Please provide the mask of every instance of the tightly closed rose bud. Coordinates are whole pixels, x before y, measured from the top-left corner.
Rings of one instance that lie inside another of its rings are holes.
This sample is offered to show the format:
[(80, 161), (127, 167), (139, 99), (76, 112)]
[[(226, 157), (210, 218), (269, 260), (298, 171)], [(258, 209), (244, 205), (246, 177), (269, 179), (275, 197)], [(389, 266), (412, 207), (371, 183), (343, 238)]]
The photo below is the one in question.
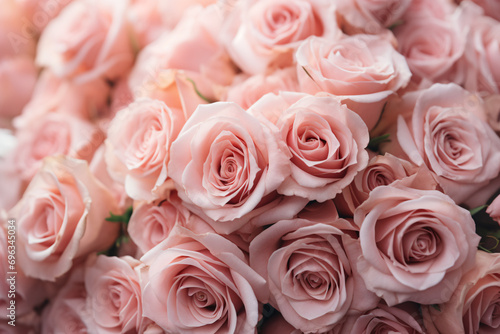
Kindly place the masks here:
[(360, 227), (359, 238), (362, 250), (362, 256), (358, 258), (357, 267), (368, 289), (384, 299), (390, 307), (408, 300), (423, 304), (434, 304), (448, 301), (461, 278), (474, 264), (474, 258), (480, 237), (475, 234), (475, 225), (469, 211), (457, 206), (450, 197), (436, 190), (422, 190), (406, 187), (396, 182), (388, 186), (381, 186), (374, 189), (367, 200), (357, 208), (354, 214), (354, 222)]

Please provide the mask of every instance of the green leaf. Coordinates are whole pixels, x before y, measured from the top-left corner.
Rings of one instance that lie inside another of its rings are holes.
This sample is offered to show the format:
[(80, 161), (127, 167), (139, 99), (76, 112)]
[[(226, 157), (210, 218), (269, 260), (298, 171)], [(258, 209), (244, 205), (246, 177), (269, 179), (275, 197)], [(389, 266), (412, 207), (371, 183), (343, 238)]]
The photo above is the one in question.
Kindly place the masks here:
[(377, 152), (379, 149), (379, 145), (384, 142), (390, 142), (391, 140), (389, 139), (390, 135), (391, 134), (383, 134), (385, 135), (378, 136), (370, 139), (369, 143), (367, 147), (371, 150), (375, 152)]
[(432, 307), (438, 311), (441, 312), (440, 306), (437, 304), (431, 304), (431, 308)]
[(191, 82), (196, 93), (199, 97), (208, 103), (213, 103), (217, 101), (215, 101), (210, 99), (204, 96), (198, 89), (196, 84), (193, 79), (187, 78), (186, 79), (190, 82)]
[(397, 21), (393, 23), (393, 24), (388, 27), (389, 30), (392, 30), (397, 27), (405, 23), (404, 20), (397, 20)]
[(111, 212), (110, 213), (110, 217), (108, 217), (104, 220), (111, 222), (123, 223), (126, 225), (127, 225), (129, 221), (133, 211), (133, 207), (131, 206), (121, 215), (116, 215)]
[(472, 216), (476, 214), (484, 209), (488, 207), (488, 205), (484, 205), (477, 207), (469, 210)]

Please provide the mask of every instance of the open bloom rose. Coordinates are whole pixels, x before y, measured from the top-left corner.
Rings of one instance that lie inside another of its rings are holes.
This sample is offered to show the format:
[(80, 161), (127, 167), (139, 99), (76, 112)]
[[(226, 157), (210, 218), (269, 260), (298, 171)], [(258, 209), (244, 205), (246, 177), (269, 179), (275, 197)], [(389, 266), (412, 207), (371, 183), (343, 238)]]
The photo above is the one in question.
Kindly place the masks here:
[(497, 310), (500, 306), (500, 254), (491, 254), (481, 251), (477, 251), (475, 266), (466, 274), (462, 278), (450, 301), (440, 305), (436, 308), (431, 306), (423, 308), (424, 318), (430, 334), (446, 332), (461, 333), (486, 333), (497, 333), (500, 329), (500, 317)]
[(341, 333), (346, 334), (382, 333), (418, 334), (422, 334), (427, 333), (422, 325), (422, 321), (419, 309), (418, 304), (408, 303), (401, 304), (397, 306), (389, 307), (381, 302), (377, 307), (360, 315), (348, 317), (342, 327)]
[[(406, 123), (401, 116), (398, 121), (397, 139), (406, 154), (415, 164), (420, 165), (424, 164), (438, 176), (438, 181), (444, 192), (458, 203), (462, 203), (472, 195), (497, 177), (500, 171), (500, 139), (485, 121), (484, 103), (479, 97), (454, 84), (436, 84), (424, 91), (418, 96), (411, 119)], [(485, 194), (484, 202), (492, 194)]]
[(380, 186), (374, 189), (367, 200), (357, 208), (354, 214), (354, 222), (360, 227), (359, 238), (362, 250), (362, 255), (357, 262), (358, 269), (363, 278), (368, 289), (384, 299), (389, 306), (408, 301), (412, 301), (423, 304), (432, 304), (445, 302), (449, 300), (462, 275), (472, 268), (475, 254), (480, 237), (475, 234), (475, 225), (469, 211), (458, 206), (446, 195), (436, 190), (422, 190), (406, 187), (395, 182), (388, 186)]
[(404, 57), (395, 50), (388, 39), (381, 36), (360, 34), (335, 40), (331, 40), (315, 37), (311, 37), (302, 43), (296, 54), (298, 79), (303, 92), (314, 94), (323, 91), (336, 95), (352, 110), (359, 114), (369, 129), (373, 128), (378, 120), (387, 98), (401, 88), (405, 87), (410, 80), (411, 74)]
[(341, 322), (348, 313), (365, 311), (375, 306), (378, 300), (374, 295), (367, 291), (361, 278), (358, 274), (355, 266), (356, 260), (360, 254), (359, 244), (340, 228), (351, 225), (342, 219), (333, 220), (328, 223), (319, 223), (302, 219), (280, 221), (263, 231), (250, 243), (250, 265), (267, 280), (270, 294), (269, 301), (273, 307), (277, 308), (288, 323), (306, 333), (321, 333), (333, 328), (337, 324)]
[(413, 75), (412, 80), (419, 82), (424, 79), (430, 82), (436, 82), (454, 80), (455, 64), (463, 54), (465, 49), (465, 35), (462, 33), (456, 20), (445, 18), (437, 18), (427, 14), (407, 21), (394, 29), (394, 33), (398, 41), (398, 50), (404, 56)]
[(170, 146), (177, 136), (185, 122), (184, 116), (181, 110), (169, 108), (164, 102), (150, 99), (140, 99), (119, 112), (112, 121), (108, 130), (108, 137), (106, 141), (106, 160), (110, 174), (115, 180), (124, 184), (126, 193), (134, 199), (151, 200), (158, 197), (158, 191), (167, 178), (167, 165), (169, 157)]
[(335, 198), (335, 202), (339, 211), (345, 215), (352, 216), (356, 208), (368, 198), (370, 192), (378, 186), (388, 185), (397, 180), (402, 179), (416, 172), (417, 167), (411, 163), (387, 153), (384, 155), (377, 155), (371, 158), (366, 168), (355, 176), (350, 185), (342, 190), (342, 194)]
[[(352, 181), (357, 172), (363, 169), (368, 161), (368, 154), (365, 149), (369, 139), (368, 129), (359, 116), (342, 104), (333, 96), (313, 96), (286, 93), (278, 96), (270, 94), (261, 99), (251, 108), (252, 112), (264, 114), (270, 110), (276, 110), (281, 113), (276, 123), (280, 138), (287, 147), (290, 154), (291, 173), (278, 188), (278, 192), (287, 195), (295, 195), (322, 202), (335, 197), (345, 187)], [(291, 104), (293, 100), (297, 101)]]
[(87, 262), (85, 270), (85, 284), (87, 305), (87, 309), (91, 315), (96, 332), (115, 333), (140, 333), (143, 325), (141, 289), (139, 279), (139, 269), (141, 262), (131, 257), (109, 257), (101, 255), (96, 258), (91, 259)]
[(145, 253), (152, 248), (168, 237), (170, 232), (177, 223), (186, 227), (190, 213), (183, 205), (180, 199), (175, 192), (171, 192), (168, 198), (159, 202), (142, 202), (134, 207), (133, 213), (127, 226), (128, 232), (132, 240), (138, 247), (141, 252)]
[(36, 63), (40, 66), (50, 68), (58, 77), (71, 78), (81, 83), (92, 81), (100, 78), (115, 80), (128, 71), (133, 63), (134, 57), (127, 29), (125, 11), (129, 1), (97, 0), (77, 0), (65, 7), (55, 19), (48, 24), (42, 35), (38, 44)]
[(17, 220), (17, 238), (16, 257), (18, 264), (27, 276), (53, 281), (71, 269), (73, 261), (82, 259), (91, 252), (107, 249), (114, 241), (118, 234), (119, 224), (105, 221), (110, 212), (118, 213), (115, 200), (105, 187), (91, 175), (86, 162), (61, 156), (46, 158), (41, 169), (34, 177), (20, 202), (10, 212), (10, 216)]
[[(254, 117), (236, 104), (228, 102), (219, 102), (208, 105), (200, 105), (186, 123), (178, 137), (171, 147), (171, 158), (168, 167), (170, 176), (175, 183), (179, 196), (190, 210), (206, 219), (218, 233), (230, 233), (237, 230), (251, 220), (258, 217), (263, 219), (258, 225), (268, 224), (281, 215), (291, 217), (307, 203), (301, 200), (296, 201), (293, 197), (285, 199), (274, 193), (289, 173), (288, 155), (281, 150), (274, 134)], [(293, 204), (287, 207), (283, 202)], [(266, 211), (273, 209), (272, 213)]]
[(268, 68), (292, 66), (293, 60), (293, 54), (300, 42), (310, 36), (321, 36), (327, 38), (337, 38), (341, 33), (336, 23), (335, 17), (335, 7), (332, 1), (314, 0), (310, 1), (302, 0), (270, 0), (248, 1), (240, 1), (227, 20), (225, 43), (232, 58), (239, 67), (246, 73), (253, 74), (265, 73)]
[(154, 321), (167, 332), (179, 333), (183, 332), (196, 333), (238, 333), (247, 334), (254, 333), (259, 319), (259, 302), (264, 292), (264, 279), (251, 269), (243, 252), (234, 244), (218, 234), (212, 233), (196, 234), (182, 227), (176, 227), (169, 237), (161, 244), (144, 255), (141, 259), (149, 268), (144, 274), (143, 301), (144, 315)]

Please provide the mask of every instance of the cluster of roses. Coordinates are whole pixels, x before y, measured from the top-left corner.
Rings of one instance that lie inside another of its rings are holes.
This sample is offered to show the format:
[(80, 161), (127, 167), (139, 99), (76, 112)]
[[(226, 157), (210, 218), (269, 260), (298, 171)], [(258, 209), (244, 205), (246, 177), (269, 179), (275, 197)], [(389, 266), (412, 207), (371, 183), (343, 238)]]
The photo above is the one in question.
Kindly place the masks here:
[(0, 18), (0, 111), (1, 249), (0, 318), (6, 318), (9, 302), (8, 221), (15, 221), (16, 326), (0, 323), (0, 331), (8, 333), (398, 333), (491, 333), (500, 330), (500, 255), (483, 251), (470, 209), (487, 204), (490, 217), (500, 222), (500, 154), (500, 51), (500, 7), (498, 1), (404, 0), (147, 0), (2, 0)]

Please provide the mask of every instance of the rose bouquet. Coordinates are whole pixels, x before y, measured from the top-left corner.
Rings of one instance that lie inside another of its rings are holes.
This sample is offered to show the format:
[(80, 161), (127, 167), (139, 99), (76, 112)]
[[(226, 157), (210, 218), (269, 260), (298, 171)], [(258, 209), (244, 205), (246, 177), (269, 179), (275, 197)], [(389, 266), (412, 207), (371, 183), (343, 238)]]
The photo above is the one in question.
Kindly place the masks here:
[(500, 331), (500, 160), (500, 10), (499, 1), (405, 0), (163, 0), (0, 0), (0, 201), (1, 333), (10, 333), (430, 333), (496, 333)]

